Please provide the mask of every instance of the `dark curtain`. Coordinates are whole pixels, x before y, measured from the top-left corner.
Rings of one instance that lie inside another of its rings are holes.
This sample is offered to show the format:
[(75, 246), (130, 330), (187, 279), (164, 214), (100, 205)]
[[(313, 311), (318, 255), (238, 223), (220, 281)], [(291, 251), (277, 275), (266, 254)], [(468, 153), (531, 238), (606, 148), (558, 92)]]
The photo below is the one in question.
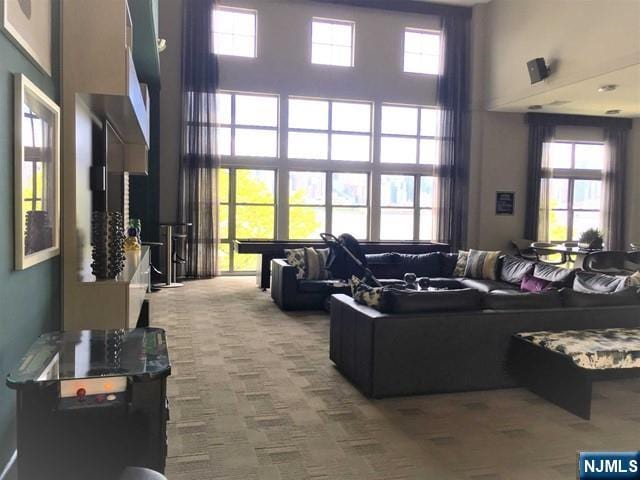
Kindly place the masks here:
[(541, 189), (542, 179), (546, 177), (548, 172), (544, 172), (543, 163), (544, 144), (550, 141), (553, 137), (555, 130), (554, 126), (529, 123), (527, 186), (526, 208), (524, 238), (530, 240), (540, 240), (539, 233), (541, 202), (542, 195)]
[(218, 71), (216, 59), (212, 47), (212, 12), (214, 0), (184, 0), (183, 13), (182, 78), (182, 132), (181, 159), (179, 173), (179, 222), (190, 222), (192, 226), (187, 241), (186, 275), (191, 277), (204, 278), (213, 276), (216, 272), (216, 221), (217, 215), (216, 182), (216, 169), (217, 161), (215, 143), (215, 132), (213, 126), (215, 118), (215, 93), (218, 82)]
[(625, 216), (625, 195), (627, 144), (627, 129), (613, 128), (604, 128), (606, 151), (605, 167), (603, 173), (603, 221), (605, 245), (612, 250), (626, 250), (624, 222)]
[(441, 114), (441, 142), (439, 184), (439, 199), (437, 227), (438, 240), (451, 245), (452, 251), (456, 251), (465, 246), (467, 237), (469, 164), (469, 142), (470, 138), (469, 117), (470, 49), (470, 19), (459, 16), (442, 16), (443, 58), (443, 70), (438, 79), (437, 98)]

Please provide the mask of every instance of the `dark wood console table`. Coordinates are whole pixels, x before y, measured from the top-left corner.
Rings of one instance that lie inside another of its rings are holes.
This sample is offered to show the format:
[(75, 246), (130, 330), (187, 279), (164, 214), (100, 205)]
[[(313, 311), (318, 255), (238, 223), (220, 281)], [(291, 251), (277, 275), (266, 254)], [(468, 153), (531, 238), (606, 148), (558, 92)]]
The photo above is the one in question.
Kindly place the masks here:
[[(234, 240), (233, 247), (236, 252), (242, 254), (257, 254), (262, 255), (257, 265), (256, 280), (257, 286), (264, 290), (270, 287), (271, 260), (275, 258), (285, 258), (284, 250), (303, 247), (326, 248), (326, 244), (321, 241), (269, 240)], [(400, 242), (368, 241), (362, 241), (360, 244), (364, 253), (370, 254), (390, 252), (407, 253), (425, 253), (438, 251), (449, 252), (450, 248), (448, 244), (433, 242), (416, 242), (412, 241)]]

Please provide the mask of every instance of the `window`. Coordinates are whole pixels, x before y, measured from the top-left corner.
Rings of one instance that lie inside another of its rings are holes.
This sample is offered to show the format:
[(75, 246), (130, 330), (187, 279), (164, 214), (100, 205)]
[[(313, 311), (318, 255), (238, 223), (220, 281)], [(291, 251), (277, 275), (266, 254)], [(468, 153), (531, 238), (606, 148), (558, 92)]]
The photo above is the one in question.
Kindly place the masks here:
[(543, 179), (543, 188), (548, 186), (549, 198), (549, 241), (557, 241), (578, 240), (583, 232), (591, 228), (601, 228), (602, 224), (601, 212), (602, 190), (602, 169), (604, 165), (604, 145), (596, 143), (551, 142), (547, 146), (552, 177)]
[(221, 7), (218, 7), (213, 10), (213, 50), (214, 54), (256, 58), (256, 23), (257, 11), (251, 10)]
[(368, 239), (368, 173), (357, 173), (292, 171), (289, 175), (289, 239), (318, 239), (321, 232), (327, 231), (326, 225), (331, 225), (330, 231), (336, 235), (347, 232), (360, 239)]
[(256, 271), (257, 255), (240, 254), (234, 253), (230, 247), (234, 239), (275, 239), (275, 171), (271, 170), (246, 169), (242, 168), (221, 168), (218, 173), (218, 195), (220, 204), (218, 210), (218, 229), (220, 241), (218, 256), (221, 271)]
[(343, 101), (289, 98), (289, 107), (288, 158), (293, 159), (307, 159), (349, 161), (367, 162), (371, 160), (371, 137), (372, 109), (370, 103)]
[(380, 162), (385, 163), (414, 163), (435, 165), (439, 163), (439, 141), (438, 136), (440, 117), (439, 111), (435, 108), (391, 105), (383, 105), (381, 112), (381, 143)]
[(312, 22), (312, 31), (311, 62), (314, 64), (330, 65), (348, 67), (353, 67), (354, 63), (354, 55), (353, 50), (355, 26), (353, 22), (336, 20), (314, 18)]
[(271, 95), (236, 93), (216, 93), (216, 136), (219, 154), (240, 157), (266, 157), (273, 158), (278, 156), (278, 96)]
[[(380, 240), (432, 240), (434, 235), (434, 220), (433, 211), (435, 203), (435, 178), (431, 176), (397, 175), (381, 175), (381, 182)], [(416, 200), (416, 190), (419, 194)]]
[(440, 48), (441, 38), (439, 32), (409, 28), (406, 27), (404, 37), (404, 72), (408, 73), (431, 74), (435, 75), (439, 74), (440, 68)]

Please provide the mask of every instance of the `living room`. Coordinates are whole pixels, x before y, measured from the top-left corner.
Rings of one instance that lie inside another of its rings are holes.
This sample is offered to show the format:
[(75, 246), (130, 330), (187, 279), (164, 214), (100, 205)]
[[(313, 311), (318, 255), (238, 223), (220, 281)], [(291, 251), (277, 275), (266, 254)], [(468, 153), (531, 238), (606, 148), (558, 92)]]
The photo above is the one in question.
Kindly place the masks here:
[(4, 0), (0, 39), (2, 190), (0, 205), (0, 369), (8, 384), (0, 390), (0, 480), (75, 479), (170, 480), (323, 478), (546, 479), (589, 478), (590, 461), (637, 462), (640, 349), (640, 187), (640, 0), (110, 0)]

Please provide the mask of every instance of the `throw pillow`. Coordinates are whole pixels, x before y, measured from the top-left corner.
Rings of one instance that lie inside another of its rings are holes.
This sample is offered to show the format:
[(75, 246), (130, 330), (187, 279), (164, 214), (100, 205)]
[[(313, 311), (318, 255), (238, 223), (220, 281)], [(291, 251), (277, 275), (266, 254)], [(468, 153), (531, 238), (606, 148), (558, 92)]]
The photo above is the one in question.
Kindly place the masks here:
[[(458, 254), (446, 253), (440, 252), (439, 254), (441, 259), (440, 272), (440, 276), (446, 278), (452, 277), (457, 264)], [(465, 260), (465, 269), (466, 267), (466, 258)]]
[(509, 255), (505, 255), (502, 260), (500, 270), (500, 280), (511, 284), (518, 285), (522, 283), (524, 276), (533, 272), (535, 266), (534, 262), (529, 261)]
[(329, 252), (329, 249), (316, 249), (312, 247), (305, 247), (306, 277), (307, 280), (325, 280), (330, 278), (329, 272), (326, 267), (326, 263)]
[(292, 266), (296, 268), (296, 279), (304, 279), (306, 276), (306, 261), (305, 248), (301, 248), (297, 249), (284, 249), (287, 263)]
[(354, 275), (351, 279), (350, 282), (353, 300), (359, 303), (380, 310), (383, 308), (383, 287), (372, 287), (366, 284), (365, 281)]
[(573, 290), (585, 293), (610, 293), (624, 289), (625, 278), (595, 272), (577, 271), (573, 283)]
[(624, 283), (625, 287), (640, 287), (640, 271), (637, 271), (631, 275), (627, 276)]
[(497, 272), (498, 259), (501, 253), (498, 251), (483, 251), (471, 249), (469, 252), (464, 276), (470, 278), (489, 280), (497, 280), (496, 270)]
[(464, 251), (460, 250), (458, 253), (455, 267), (453, 271), (453, 277), (463, 277), (465, 273), (468, 257), (468, 251)]
[(553, 283), (559, 287), (562, 286), (571, 286), (573, 281), (574, 270), (555, 266), (540, 262), (535, 264), (533, 275), (534, 277), (546, 280)]
[(548, 281), (543, 279), (537, 278), (529, 274), (525, 274), (523, 278), (520, 286), (520, 290), (526, 292), (530, 292), (534, 293), (537, 292), (541, 292), (548, 289), (552, 284)]

